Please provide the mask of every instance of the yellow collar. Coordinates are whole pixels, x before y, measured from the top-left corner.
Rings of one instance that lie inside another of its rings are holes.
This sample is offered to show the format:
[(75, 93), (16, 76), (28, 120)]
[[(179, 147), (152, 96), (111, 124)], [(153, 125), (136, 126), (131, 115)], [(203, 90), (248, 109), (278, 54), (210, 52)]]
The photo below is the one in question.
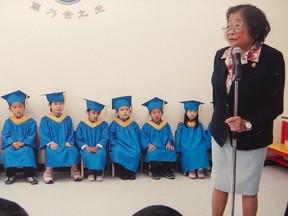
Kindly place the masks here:
[(195, 121), (189, 122), (188, 120), (187, 125), (189, 127), (193, 127), (197, 124), (196, 123)]
[(25, 116), (24, 114), (24, 116), (18, 119), (14, 116), (11, 116), (10, 119), (11, 121), (18, 125), (19, 124), (20, 124), (28, 120), (29, 119), (31, 118), (29, 116)]
[(125, 122), (118, 118), (116, 118), (115, 121), (120, 125), (123, 127), (126, 127), (132, 123), (134, 121), (131, 119), (129, 119), (126, 121)]
[(92, 123), (92, 122), (87, 119), (81, 121), (83, 121), (83, 122), (92, 128), (93, 128), (101, 124), (103, 121), (99, 119), (95, 122)]
[(153, 122), (154, 121), (149, 121), (148, 124), (149, 124), (153, 127), (158, 130), (160, 130), (165, 126), (167, 122), (163, 121), (159, 124), (159, 125)]
[(49, 114), (46, 116), (56, 122), (60, 123), (61, 122), (65, 119), (67, 115), (65, 114), (63, 114), (58, 118), (55, 116), (51, 114)]

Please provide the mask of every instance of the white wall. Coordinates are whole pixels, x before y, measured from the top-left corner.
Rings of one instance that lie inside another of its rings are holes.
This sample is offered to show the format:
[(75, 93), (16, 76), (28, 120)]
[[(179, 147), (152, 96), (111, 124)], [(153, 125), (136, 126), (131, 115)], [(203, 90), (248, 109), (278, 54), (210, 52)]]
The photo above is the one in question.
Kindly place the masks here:
[[(184, 111), (179, 101), (191, 99), (199, 100), (206, 103), (200, 114), (200, 119), (206, 128), (212, 114), (211, 95), (212, 90), (210, 81), (212, 72), (214, 55), (217, 50), (227, 45), (221, 29), (226, 23), (225, 14), (227, 7), (241, 3), (251, 3), (262, 9), (266, 14), (271, 25), (272, 30), (267, 39), (266, 43), (278, 49), (284, 53), (287, 67), (288, 47), (287, 39), (288, 1), (284, 0), (261, 0), (255, 1), (216, 0), (83, 0), (73, 5), (64, 5), (52, 0), (0, 0), (0, 95), (20, 89), (31, 96), (27, 109), (27, 114), (32, 116), (39, 123), (41, 117), (49, 112), (46, 99), (40, 94), (58, 91), (67, 91), (66, 113), (72, 116), (75, 127), (85, 116), (85, 103), (81, 98), (88, 98), (108, 105), (108, 116), (101, 115), (109, 124), (115, 115), (111, 108), (111, 98), (126, 95), (133, 95), (133, 117), (141, 126), (149, 119), (146, 108), (140, 105), (155, 96), (168, 100), (163, 119), (169, 121), (174, 131), (178, 122), (182, 120)], [(6, 119), (10, 115), (6, 101), (0, 100), (0, 128)], [(281, 117), (275, 121), (275, 140), (280, 140), (280, 131)], [(65, 19), (64, 14), (66, 10), (73, 13), (72, 19)], [(94, 8), (99, 5), (106, 11), (96, 14)], [(78, 18), (80, 10), (84, 10), (88, 17)], [(58, 13), (55, 17), (48, 13), (51, 8)], [(41, 6), (38, 11), (32, 8), (34, 2)], [(284, 115), (288, 116), (288, 108), (286, 99)], [(287, 97), (287, 87), (285, 91)]]

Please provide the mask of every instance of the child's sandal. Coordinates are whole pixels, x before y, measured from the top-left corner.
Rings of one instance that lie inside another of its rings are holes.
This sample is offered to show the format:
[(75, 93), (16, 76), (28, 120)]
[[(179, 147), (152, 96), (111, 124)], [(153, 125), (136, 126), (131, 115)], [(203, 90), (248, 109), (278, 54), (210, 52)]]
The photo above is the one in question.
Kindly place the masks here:
[(44, 183), (49, 184), (53, 184), (54, 182), (52, 175), (52, 173), (50, 172), (45, 171), (43, 175)]
[(75, 181), (82, 181), (82, 177), (80, 172), (77, 170), (76, 170), (72, 172), (72, 179)]

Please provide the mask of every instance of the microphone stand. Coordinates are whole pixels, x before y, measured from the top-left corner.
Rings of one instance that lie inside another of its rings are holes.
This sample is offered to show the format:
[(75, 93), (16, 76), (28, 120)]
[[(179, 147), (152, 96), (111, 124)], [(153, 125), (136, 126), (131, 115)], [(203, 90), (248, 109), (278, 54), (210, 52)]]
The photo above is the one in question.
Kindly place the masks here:
[[(235, 132), (233, 133), (232, 146), (232, 167), (231, 186), (231, 216), (234, 216), (235, 198), (236, 178), (236, 169), (237, 149), (237, 140)], [(240, 51), (240, 58), (234, 58), (234, 69), (235, 79), (234, 98), (234, 116), (237, 116), (238, 114), (238, 95), (239, 83), (241, 79), (241, 50), (239, 47)], [(234, 56), (239, 55), (239, 53), (236, 52)]]

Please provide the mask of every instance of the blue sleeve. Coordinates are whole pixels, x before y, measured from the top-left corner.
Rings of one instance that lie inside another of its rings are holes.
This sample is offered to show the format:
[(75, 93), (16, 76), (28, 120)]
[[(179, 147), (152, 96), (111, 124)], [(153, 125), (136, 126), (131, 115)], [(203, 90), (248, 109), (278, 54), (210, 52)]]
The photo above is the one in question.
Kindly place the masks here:
[(211, 133), (211, 121), (208, 125), (208, 127), (206, 131), (207, 138), (210, 140), (210, 143), (212, 138)]
[(151, 140), (149, 136), (149, 128), (147, 124), (148, 123), (145, 123), (142, 128), (141, 133), (141, 145), (142, 151), (148, 150), (147, 149), (150, 144), (151, 144)]
[(73, 124), (72, 120), (70, 116), (67, 116), (68, 120), (67, 118), (68, 124), (68, 129), (67, 138), (67, 142), (68, 142), (73, 145), (75, 144), (75, 135), (74, 131)]
[(47, 117), (43, 117), (40, 122), (39, 130), (40, 144), (40, 148), (42, 148), (46, 147), (47, 144), (51, 142), (54, 142), (51, 137), (49, 129), (47, 123)]
[(183, 130), (183, 124), (181, 123), (179, 123), (177, 127), (175, 140), (175, 144), (176, 152), (181, 152), (182, 148), (181, 150), (181, 142)]
[(12, 138), (11, 133), (11, 124), (9, 119), (7, 119), (4, 124), (2, 131), (2, 149), (4, 149), (10, 145), (14, 142), (16, 141)]
[(76, 144), (79, 149), (81, 149), (86, 143), (84, 142), (83, 131), (82, 129), (83, 123), (81, 122), (77, 125), (76, 130)]
[(202, 140), (202, 142), (205, 146), (207, 150), (210, 150), (211, 148), (211, 138), (209, 138), (205, 130), (204, 129), (203, 125), (200, 123), (199, 126), (201, 126)]
[(167, 122), (167, 134), (168, 132), (167, 136), (168, 134), (168, 138), (167, 142), (171, 144), (172, 146), (174, 143), (174, 141), (172, 131), (170, 126)]
[(110, 151), (112, 143), (114, 143), (116, 139), (116, 123), (115, 125), (114, 121), (110, 124), (109, 129), (109, 139), (110, 137), (109, 141), (109, 145), (105, 148), (109, 151)]
[(36, 142), (35, 137), (36, 139), (37, 128), (36, 121), (32, 119), (30, 120), (28, 121), (30, 121), (28, 131), (25, 137), (22, 141), (22, 143), (23, 143), (31, 147), (36, 148)]
[(139, 126), (135, 121), (135, 129), (139, 143), (141, 142), (141, 131)]
[(109, 141), (109, 131), (108, 124), (105, 122), (101, 123), (103, 124), (103, 126), (101, 130), (101, 141), (100, 139), (99, 144), (101, 144), (103, 148), (107, 148), (108, 145), (107, 145)]

